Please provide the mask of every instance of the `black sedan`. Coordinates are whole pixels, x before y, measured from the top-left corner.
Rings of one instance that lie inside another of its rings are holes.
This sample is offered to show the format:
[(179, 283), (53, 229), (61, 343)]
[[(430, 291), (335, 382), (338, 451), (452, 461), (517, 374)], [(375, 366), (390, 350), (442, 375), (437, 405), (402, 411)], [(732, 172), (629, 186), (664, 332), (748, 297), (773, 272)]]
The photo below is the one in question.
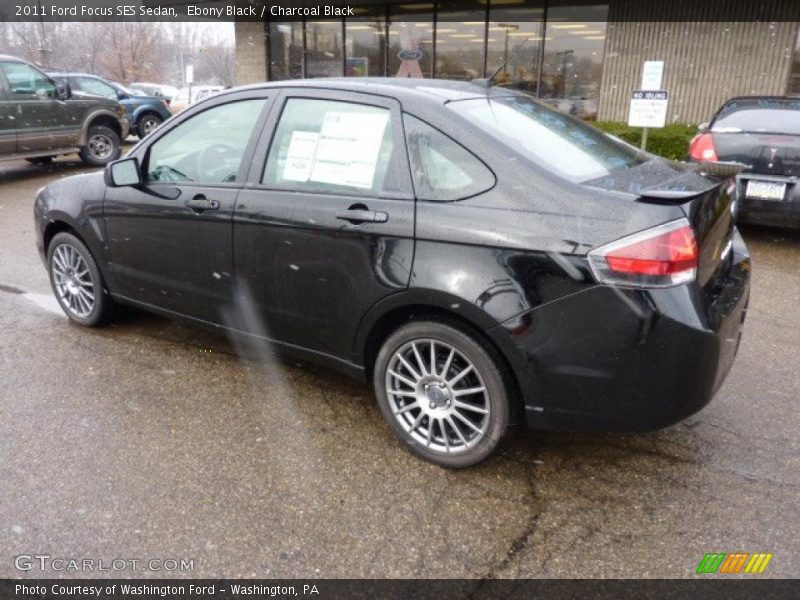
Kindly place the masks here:
[(800, 98), (776, 97), (741, 97), (728, 100), (714, 116), (709, 124), (701, 125), (701, 131), (691, 142), (690, 157), (698, 161), (732, 161), (744, 164), (745, 168), (738, 180), (736, 195), (740, 221), (773, 226), (800, 228), (800, 189), (797, 184), (800, 176)]
[(519, 93), (474, 83), (427, 80), (350, 79), (285, 82), (229, 90), (198, 103), (154, 132), (104, 172), (63, 179), (42, 189), (34, 203), (38, 244), (59, 302), (71, 320), (90, 327), (109, 321), (117, 304), (128, 304), (224, 330), (371, 382), (381, 409), (396, 435), (416, 454), (442, 465), (459, 468), (481, 461), (494, 450), (512, 423), (558, 430), (648, 430), (672, 424), (706, 406), (732, 366), (749, 295), (749, 255), (734, 225), (731, 180), (709, 178), (691, 167), (650, 156)]

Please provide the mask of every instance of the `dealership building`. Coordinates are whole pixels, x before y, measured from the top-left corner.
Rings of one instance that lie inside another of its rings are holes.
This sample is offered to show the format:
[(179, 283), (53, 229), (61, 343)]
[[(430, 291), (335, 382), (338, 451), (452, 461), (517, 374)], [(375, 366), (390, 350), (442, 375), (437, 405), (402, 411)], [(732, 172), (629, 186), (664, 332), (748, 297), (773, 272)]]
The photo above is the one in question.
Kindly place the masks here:
[[(800, 95), (800, 57), (797, 50), (800, 3), (796, 0), (722, 1), (676, 0), (669, 2), (646, 2), (639, 0), (608, 0), (604, 3), (559, 0), (465, 0), (400, 4), (373, 0), (352, 0), (353, 17), (325, 18), (313, 8), (326, 5), (317, 2), (266, 4), (264, 20), (235, 23), (237, 76), (239, 84), (276, 80), (341, 76), (405, 76), (467, 80), (496, 73), (498, 83), (523, 90), (582, 117), (626, 121), (632, 92), (640, 87), (644, 61), (664, 61), (661, 88), (669, 91), (668, 122), (698, 123), (707, 120), (726, 98), (741, 95)], [(287, 15), (286, 7), (306, 7), (307, 16)]]

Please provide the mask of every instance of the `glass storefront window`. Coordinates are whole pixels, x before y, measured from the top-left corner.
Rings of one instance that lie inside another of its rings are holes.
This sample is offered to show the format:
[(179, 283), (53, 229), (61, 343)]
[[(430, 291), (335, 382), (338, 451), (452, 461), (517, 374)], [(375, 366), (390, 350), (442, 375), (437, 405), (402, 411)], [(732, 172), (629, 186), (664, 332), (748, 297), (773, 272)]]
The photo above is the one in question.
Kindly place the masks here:
[(269, 26), (269, 46), (270, 58), (269, 79), (276, 80), (297, 79), (303, 76), (302, 64), (303, 60), (303, 33), (302, 22), (272, 22)]
[(343, 45), (343, 23), (340, 19), (329, 21), (310, 21), (306, 23), (306, 78), (327, 77), (343, 76), (343, 61), (342, 57)]
[[(589, 119), (596, 117), (600, 91), (608, 13), (608, 4), (582, 4), (581, 0), (572, 0), (576, 5), (564, 6), (554, 0), (444, 0), (355, 7), (356, 16), (345, 20), (269, 23), (270, 79), (346, 76), (384, 76), (467, 80), (489, 76), (497, 72), (494, 83), (525, 91), (570, 114)], [(800, 59), (791, 72), (789, 93), (800, 93)]]
[(433, 77), (433, 3), (427, 4), (410, 4), (390, 7), (388, 49), (388, 76), (407, 77)]
[(484, 77), (485, 41), (486, 37), (485, 6), (475, 2), (473, 6), (466, 0), (440, 3), (437, 16), (436, 37), (436, 57), (435, 74), (436, 78), (467, 80)]
[[(386, 33), (385, 12), (381, 6), (378, 10), (368, 11), (375, 14), (362, 14), (355, 18), (347, 19), (345, 23), (345, 76), (384, 76), (386, 72), (386, 56), (385, 51)], [(358, 12), (367, 13), (366, 9), (354, 9)]]
[[(600, 88), (608, 8), (607, 4), (575, 7), (553, 7), (548, 10), (547, 18), (544, 57), (539, 97), (551, 100), (551, 104), (563, 111), (584, 118), (596, 118)], [(578, 21), (587, 17), (592, 20)]]
[[(505, 85), (536, 94), (538, 90), (542, 35), (544, 11), (540, 2), (528, 2), (523, 5), (519, 5), (491, 7), (490, 11), (487, 44), (487, 77), (500, 70), (494, 80), (500, 85)], [(505, 68), (501, 68), (505, 62)]]

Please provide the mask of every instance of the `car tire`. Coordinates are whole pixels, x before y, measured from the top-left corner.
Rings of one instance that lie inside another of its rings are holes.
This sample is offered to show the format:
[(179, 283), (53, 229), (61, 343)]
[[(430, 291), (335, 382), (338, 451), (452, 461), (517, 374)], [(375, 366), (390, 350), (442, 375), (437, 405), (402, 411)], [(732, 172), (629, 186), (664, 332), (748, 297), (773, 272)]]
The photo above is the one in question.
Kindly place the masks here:
[(52, 289), (61, 308), (71, 320), (83, 326), (92, 327), (103, 325), (113, 317), (114, 303), (109, 294), (101, 273), (91, 253), (79, 238), (69, 232), (61, 232), (53, 238), (48, 248), (47, 265)]
[(25, 160), (31, 164), (39, 166), (46, 165), (51, 163), (55, 157), (53, 156), (41, 156), (39, 157), (26, 158)]
[(412, 453), (441, 466), (451, 468), (464, 468), (478, 463), (493, 453), (504, 436), (509, 423), (510, 403), (503, 373), (498, 360), (489, 349), (458, 325), (429, 321), (418, 321), (402, 326), (386, 339), (378, 353), (373, 371), (373, 386), (380, 408), (393, 431)]
[(154, 113), (148, 113), (141, 116), (138, 120), (136, 126), (136, 135), (141, 139), (142, 139), (160, 125), (164, 120)]
[(119, 135), (107, 126), (99, 125), (95, 125), (90, 127), (87, 133), (86, 144), (79, 152), (79, 156), (84, 163), (90, 166), (101, 167), (112, 161), (117, 159), (121, 154), (121, 141)]

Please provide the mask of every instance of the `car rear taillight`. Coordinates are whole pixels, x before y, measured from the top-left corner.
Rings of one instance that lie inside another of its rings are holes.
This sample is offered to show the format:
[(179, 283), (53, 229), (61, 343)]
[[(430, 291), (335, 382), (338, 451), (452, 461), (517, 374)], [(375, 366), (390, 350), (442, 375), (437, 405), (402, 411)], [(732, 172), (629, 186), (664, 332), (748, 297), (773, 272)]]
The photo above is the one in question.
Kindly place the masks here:
[(699, 258), (699, 251), (693, 229), (685, 218), (677, 220), (621, 239), (591, 251), (588, 256), (591, 269), (599, 282), (615, 285), (637, 287), (667, 287), (689, 282), (695, 280)]
[(709, 133), (701, 133), (693, 138), (690, 144), (690, 148), (689, 153), (692, 158), (699, 161), (705, 161), (714, 162), (718, 161), (718, 156), (713, 141), (713, 136)]

